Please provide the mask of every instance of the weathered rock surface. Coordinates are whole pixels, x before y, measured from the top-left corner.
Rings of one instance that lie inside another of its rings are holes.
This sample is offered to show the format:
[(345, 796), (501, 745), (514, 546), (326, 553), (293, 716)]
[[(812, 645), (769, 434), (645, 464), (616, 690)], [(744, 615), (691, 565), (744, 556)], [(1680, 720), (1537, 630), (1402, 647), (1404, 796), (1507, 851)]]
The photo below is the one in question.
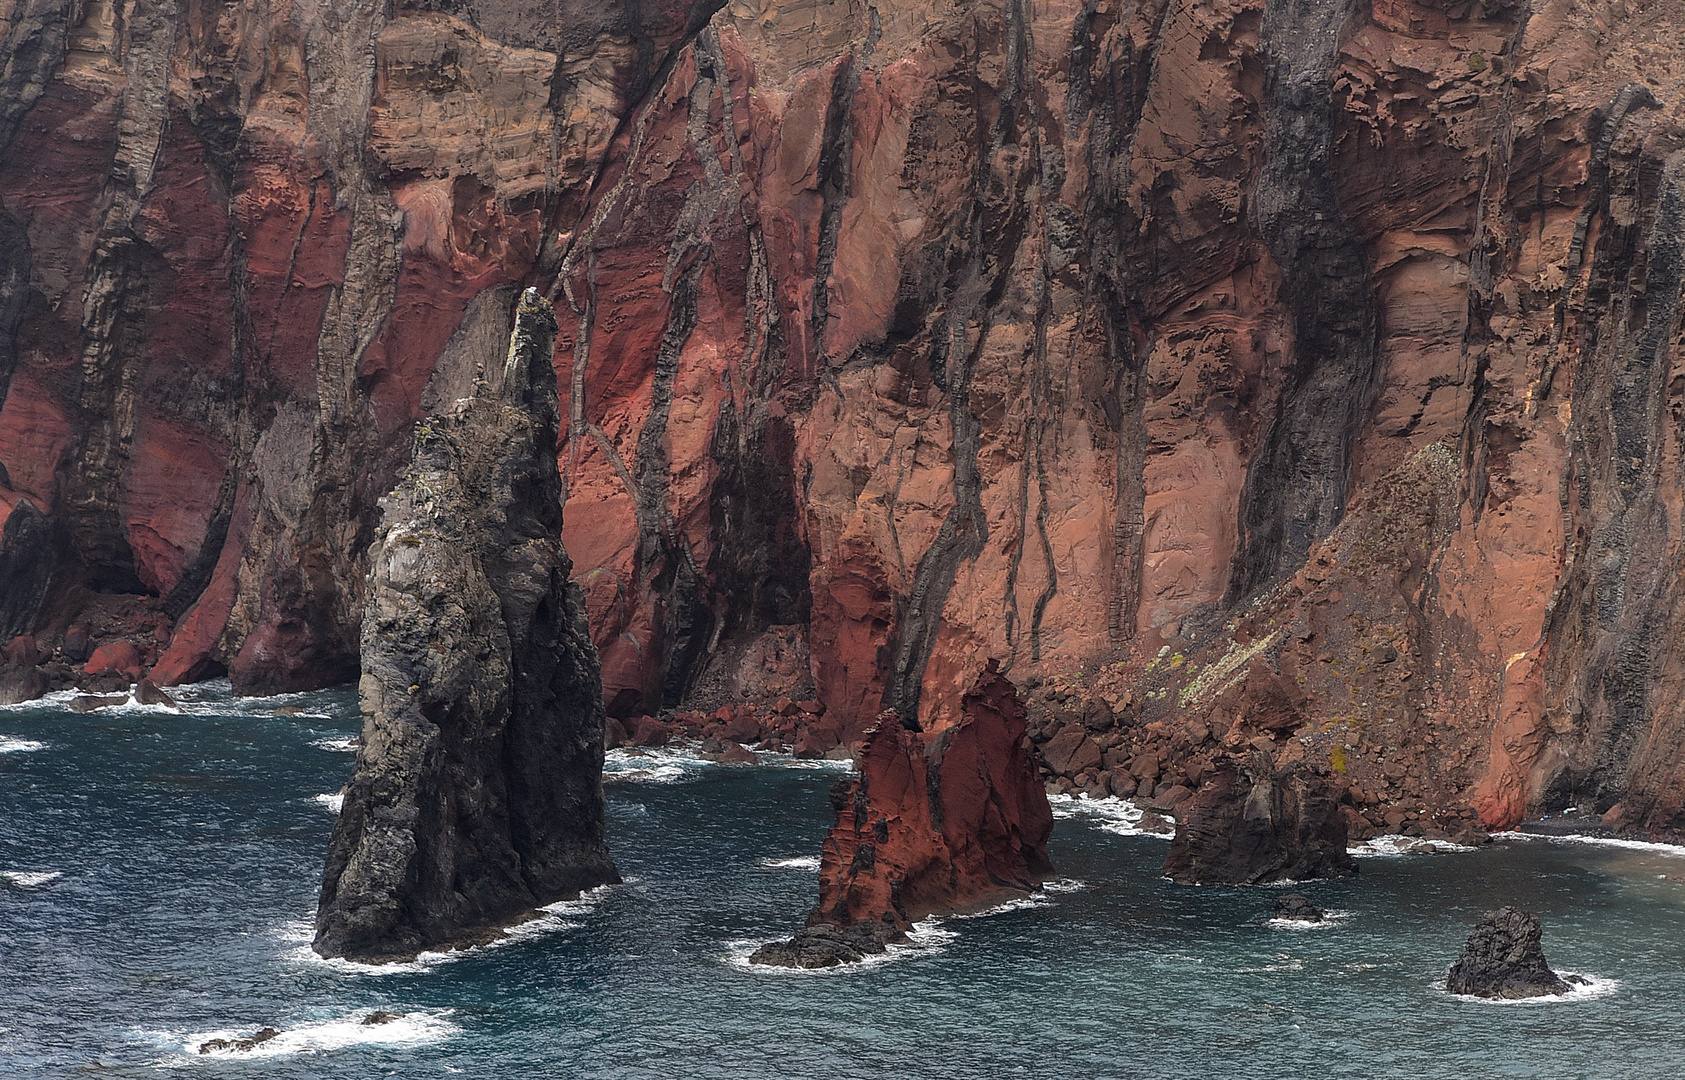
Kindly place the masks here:
[(46, 678), (38, 668), (32, 665), (9, 663), (0, 666), (0, 705), (11, 705), (36, 700), (47, 692), (48, 686)]
[[(169, 636), (146, 662), (161, 685), (227, 670), (240, 691), (316, 686), (354, 675), (377, 502), (407, 464), (410, 426), (466, 394), (483, 343), (501, 339), (514, 290), (533, 283), (559, 303), (568, 542), (604, 663), (605, 699), (622, 722), (756, 690), (824, 704), (823, 720), (779, 736), (813, 754), (856, 741), (886, 707), (932, 731), (951, 720), (987, 656), (1002, 657), (1073, 789), (1151, 798), (1261, 738), (1344, 786), (1369, 827), (1450, 835), (1573, 804), (1624, 830), (1685, 837), (1685, 500), (1678, 481), (1685, 168), (1685, 11), (1677, 3), (1384, 0), (1049, 1), (642, 0), (359, 4), (102, 7), (43, 0), (0, 9), (6, 52), (0, 107), (0, 638), (33, 631), (51, 652), (91, 604), (140, 596)], [(96, 626), (94, 645), (136, 634), (134, 611)]]
[(228, 1052), (247, 1052), (264, 1043), (279, 1037), (281, 1033), (278, 1029), (266, 1026), (260, 1029), (250, 1036), (227, 1039), (223, 1038), (211, 1039), (201, 1044), (197, 1052), (201, 1055)]
[(1276, 899), (1272, 913), (1275, 919), (1315, 923), (1322, 922), (1326, 916), (1326, 912), (1300, 893), (1290, 893)]
[(884, 954), (888, 945), (906, 939), (906, 933), (892, 924), (880, 922), (861, 922), (845, 926), (820, 923), (805, 928), (789, 940), (767, 944), (756, 950), (748, 959), (754, 964), (812, 969), (861, 962), (866, 956)]
[(1347, 829), (1334, 791), (1323, 778), (1301, 765), (1279, 768), (1268, 753), (1259, 750), (1243, 759), (1223, 761), (1192, 798), (1180, 806), (1174, 835), (1164, 866), (1164, 875), (1183, 883), (1261, 884), (1276, 881), (1348, 876), (1357, 872), (1357, 863), (1347, 852)]
[(561, 539), (561, 491), (553, 453), (558, 421), (550, 351), (555, 325), (549, 304), (530, 289), (523, 297), (505, 363), (490, 357), (466, 397), (416, 431), (413, 465), (385, 502), (382, 528), (373, 552), (362, 636), (362, 742), (326, 858), (314, 947), (320, 954), (374, 961), (408, 958), (425, 949), (483, 942), (540, 906), (618, 878), (604, 842), (601, 779), (604, 717), (596, 656)]
[(1570, 985), (1547, 965), (1542, 949), (1542, 927), (1536, 916), (1512, 907), (1505, 907), (1484, 915), (1471, 934), (1447, 977), (1446, 990), (1451, 993), (1503, 999), (1516, 999), (1568, 993)]
[(832, 793), (838, 820), (825, 839), (821, 857), (819, 899), (808, 924), (875, 924), (903, 929), (926, 915), (977, 909), (1036, 889), (1052, 870), (1046, 850), (1053, 816), (1025, 739), (1024, 712), (1011, 685), (991, 662), (973, 689), (964, 696), (959, 719), (940, 732), (922, 733), (908, 729), (895, 715), (886, 716), (868, 735), (856, 759), (857, 778), (839, 783)]

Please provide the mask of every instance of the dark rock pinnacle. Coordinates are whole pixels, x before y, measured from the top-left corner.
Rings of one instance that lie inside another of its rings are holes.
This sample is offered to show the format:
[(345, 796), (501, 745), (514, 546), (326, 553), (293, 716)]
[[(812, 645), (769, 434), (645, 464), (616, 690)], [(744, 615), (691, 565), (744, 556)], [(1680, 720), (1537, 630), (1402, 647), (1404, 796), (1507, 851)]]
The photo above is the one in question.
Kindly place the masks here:
[(555, 455), (559, 418), (551, 356), (556, 324), (549, 304), (529, 289), (521, 299), (507, 359), (488, 364), (472, 395), (417, 425), (411, 469), (382, 503), (383, 522), (371, 551), (361, 643), (362, 745), (327, 856), (314, 947), (320, 954), (377, 962), (407, 959), (425, 950), (489, 941), (540, 906), (619, 879), (604, 842), (601, 779), (604, 719), (597, 654), (588, 634), (582, 594), (570, 581), (571, 564), (560, 540), (562, 515)]

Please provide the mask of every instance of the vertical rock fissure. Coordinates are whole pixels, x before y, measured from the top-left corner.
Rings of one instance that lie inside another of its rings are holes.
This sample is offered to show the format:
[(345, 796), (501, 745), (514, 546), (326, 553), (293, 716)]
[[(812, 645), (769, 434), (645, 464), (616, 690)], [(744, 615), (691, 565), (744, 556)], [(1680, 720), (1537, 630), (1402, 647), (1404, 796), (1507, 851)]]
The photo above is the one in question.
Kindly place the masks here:
[[(1578, 705), (1601, 731), (1579, 777), (1569, 776), (1576, 796), (1605, 811), (1629, 784), (1640, 738), (1650, 722), (1656, 659), (1669, 648), (1664, 629), (1679, 586), (1667, 507), (1658, 487), (1664, 467), (1670, 352), (1679, 330), (1685, 276), (1685, 151), (1676, 151), (1665, 161), (1648, 242), (1639, 250), (1638, 226), (1610, 222), (1600, 235), (1586, 304), (1596, 310), (1586, 319), (1573, 397), (1570, 462), (1578, 506), (1592, 525), (1580, 528), (1549, 637), (1562, 644), (1565, 683), (1582, 687)], [(1641, 169), (1633, 168), (1624, 179), (1636, 204)]]
[(1302, 563), (1312, 544), (1327, 535), (1343, 516), (1354, 441), (1377, 373), (1377, 318), (1364, 249), (1340, 210), (1332, 172), (1333, 119), (1330, 86), (1342, 31), (1354, 9), (1354, 0), (1268, 0), (1262, 26), (1261, 47), (1266, 63), (1264, 116), (1266, 151), (1250, 210), (1252, 225), (1281, 269), (1281, 291), (1292, 321), (1295, 354), (1274, 420), (1252, 462), (1242, 494), (1240, 519), (1242, 546), (1231, 575), (1228, 600), (1232, 605), (1275, 583)]
[[(995, 119), (986, 136), (978, 139), (976, 173), (961, 232), (965, 247), (953, 258), (958, 267), (947, 291), (956, 303), (946, 314), (944, 332), (933, 344), (947, 357), (945, 386), (953, 444), (953, 505), (918, 565), (909, 594), (899, 602), (883, 702), (910, 729), (917, 730), (923, 677), (942, 622), (942, 612), (962, 561), (975, 559), (987, 542), (988, 530), (981, 503), (982, 484), (977, 462), (982, 427), (970, 408), (971, 376), (993, 329), (994, 311), (1006, 288), (1028, 225), (1022, 190), (1026, 183), (1022, 167), (1017, 175), (998, 178), (1010, 186), (998, 212), (983, 197), (991, 189), (1002, 146), (1022, 133), (1029, 31), (1020, 2), (1011, 0), (1006, 6), (1006, 48)], [(980, 99), (974, 106), (974, 116), (984, 115)]]
[(814, 357), (818, 360), (825, 356), (824, 339), (829, 317), (829, 279), (834, 262), (843, 213), (852, 192), (853, 108), (862, 72), (869, 61), (881, 31), (877, 9), (869, 9), (870, 29), (858, 55), (851, 53), (842, 60), (834, 77), (827, 112), (817, 171), (821, 203), (819, 237), (813, 281), (810, 332)]

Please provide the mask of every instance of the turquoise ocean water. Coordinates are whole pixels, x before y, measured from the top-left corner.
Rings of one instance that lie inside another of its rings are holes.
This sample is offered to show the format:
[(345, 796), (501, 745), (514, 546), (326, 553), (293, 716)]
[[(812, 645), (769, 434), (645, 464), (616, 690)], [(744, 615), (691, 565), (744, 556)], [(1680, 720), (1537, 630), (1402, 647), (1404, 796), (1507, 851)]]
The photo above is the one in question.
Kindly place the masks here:
[[(80, 716), (54, 704), (0, 709), (0, 1077), (141, 1077), (944, 1078), (1656, 1078), (1685, 1076), (1685, 851), (1539, 839), (1495, 843), (1475, 852), (1365, 856), (1357, 879), (1302, 887), (1339, 916), (1320, 930), (1277, 927), (1268, 918), (1276, 890), (1178, 887), (1158, 877), (1165, 841), (1135, 833), (1123, 808), (1061, 802), (1052, 851), (1062, 877), (1044, 896), (986, 915), (932, 922), (883, 962), (820, 974), (749, 970), (742, 960), (757, 943), (793, 932), (814, 897), (816, 856), (838, 768), (783, 761), (755, 768), (715, 766), (672, 753), (610, 761), (609, 840), (627, 883), (563, 905), (498, 946), (380, 970), (318, 960), (307, 949), (321, 863), (358, 718), (349, 690), (241, 700), (214, 682), (187, 690), (185, 715), (137, 707)], [(1435, 987), (1480, 912), (1514, 902), (1542, 916), (1552, 966), (1594, 977), (1590, 992), (1551, 1004), (1494, 1005), (1452, 998)], [(201, 1057), (199, 1042), (271, 1025), (285, 1033), (253, 1054)], [(371, 1027), (356, 1022), (373, 1009), (405, 1012), (402, 1021)]]

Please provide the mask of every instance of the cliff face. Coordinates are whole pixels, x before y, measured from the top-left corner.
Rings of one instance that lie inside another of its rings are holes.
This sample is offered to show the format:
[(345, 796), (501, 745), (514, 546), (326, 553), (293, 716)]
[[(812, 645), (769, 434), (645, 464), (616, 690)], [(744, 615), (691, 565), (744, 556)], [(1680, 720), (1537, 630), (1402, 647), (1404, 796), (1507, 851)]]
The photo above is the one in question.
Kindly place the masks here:
[(597, 660), (561, 536), (559, 480), (552, 455), (558, 420), (550, 355), (555, 323), (548, 304), (530, 289), (522, 299), (506, 365), (491, 361), (468, 397), (416, 429), (414, 463), (387, 500), (374, 551), (361, 639), (363, 739), (327, 855), (314, 947), (323, 955), (385, 960), (412, 957), (422, 949), (482, 941), (535, 908), (618, 878), (603, 839), (603, 716)]
[(0, 128), (0, 511), (12, 515), (1, 560), (32, 569), (1, 585), (0, 614), (53, 644), (73, 622), (140, 637), (140, 614), (107, 618), (115, 594), (144, 594), (170, 640), (151, 649), (166, 680), (223, 663), (244, 690), (332, 681), (354, 671), (365, 551), (414, 422), (463, 394), (478, 344), (502, 336), (515, 287), (534, 283), (558, 301), (567, 533), (613, 712), (628, 716), (685, 703), (717, 657), (801, 637), (829, 724), (855, 740), (885, 707), (932, 730), (952, 723), (988, 655), (1028, 689), (1035, 729), (1094, 742), (1090, 780), (1151, 754), (1164, 775), (1264, 738), (1283, 767), (1302, 757), (1377, 819), (1403, 806), (1473, 807), (1488, 826), (1573, 803), (1652, 832), (1685, 831), (1685, 604), (1681, 604), (1681, 238), (1685, 233), (1685, 11), (1644, 0), (1001, 0), (875, 5), (859, 0), (424, 5), (17, 1), (5, 10)]

